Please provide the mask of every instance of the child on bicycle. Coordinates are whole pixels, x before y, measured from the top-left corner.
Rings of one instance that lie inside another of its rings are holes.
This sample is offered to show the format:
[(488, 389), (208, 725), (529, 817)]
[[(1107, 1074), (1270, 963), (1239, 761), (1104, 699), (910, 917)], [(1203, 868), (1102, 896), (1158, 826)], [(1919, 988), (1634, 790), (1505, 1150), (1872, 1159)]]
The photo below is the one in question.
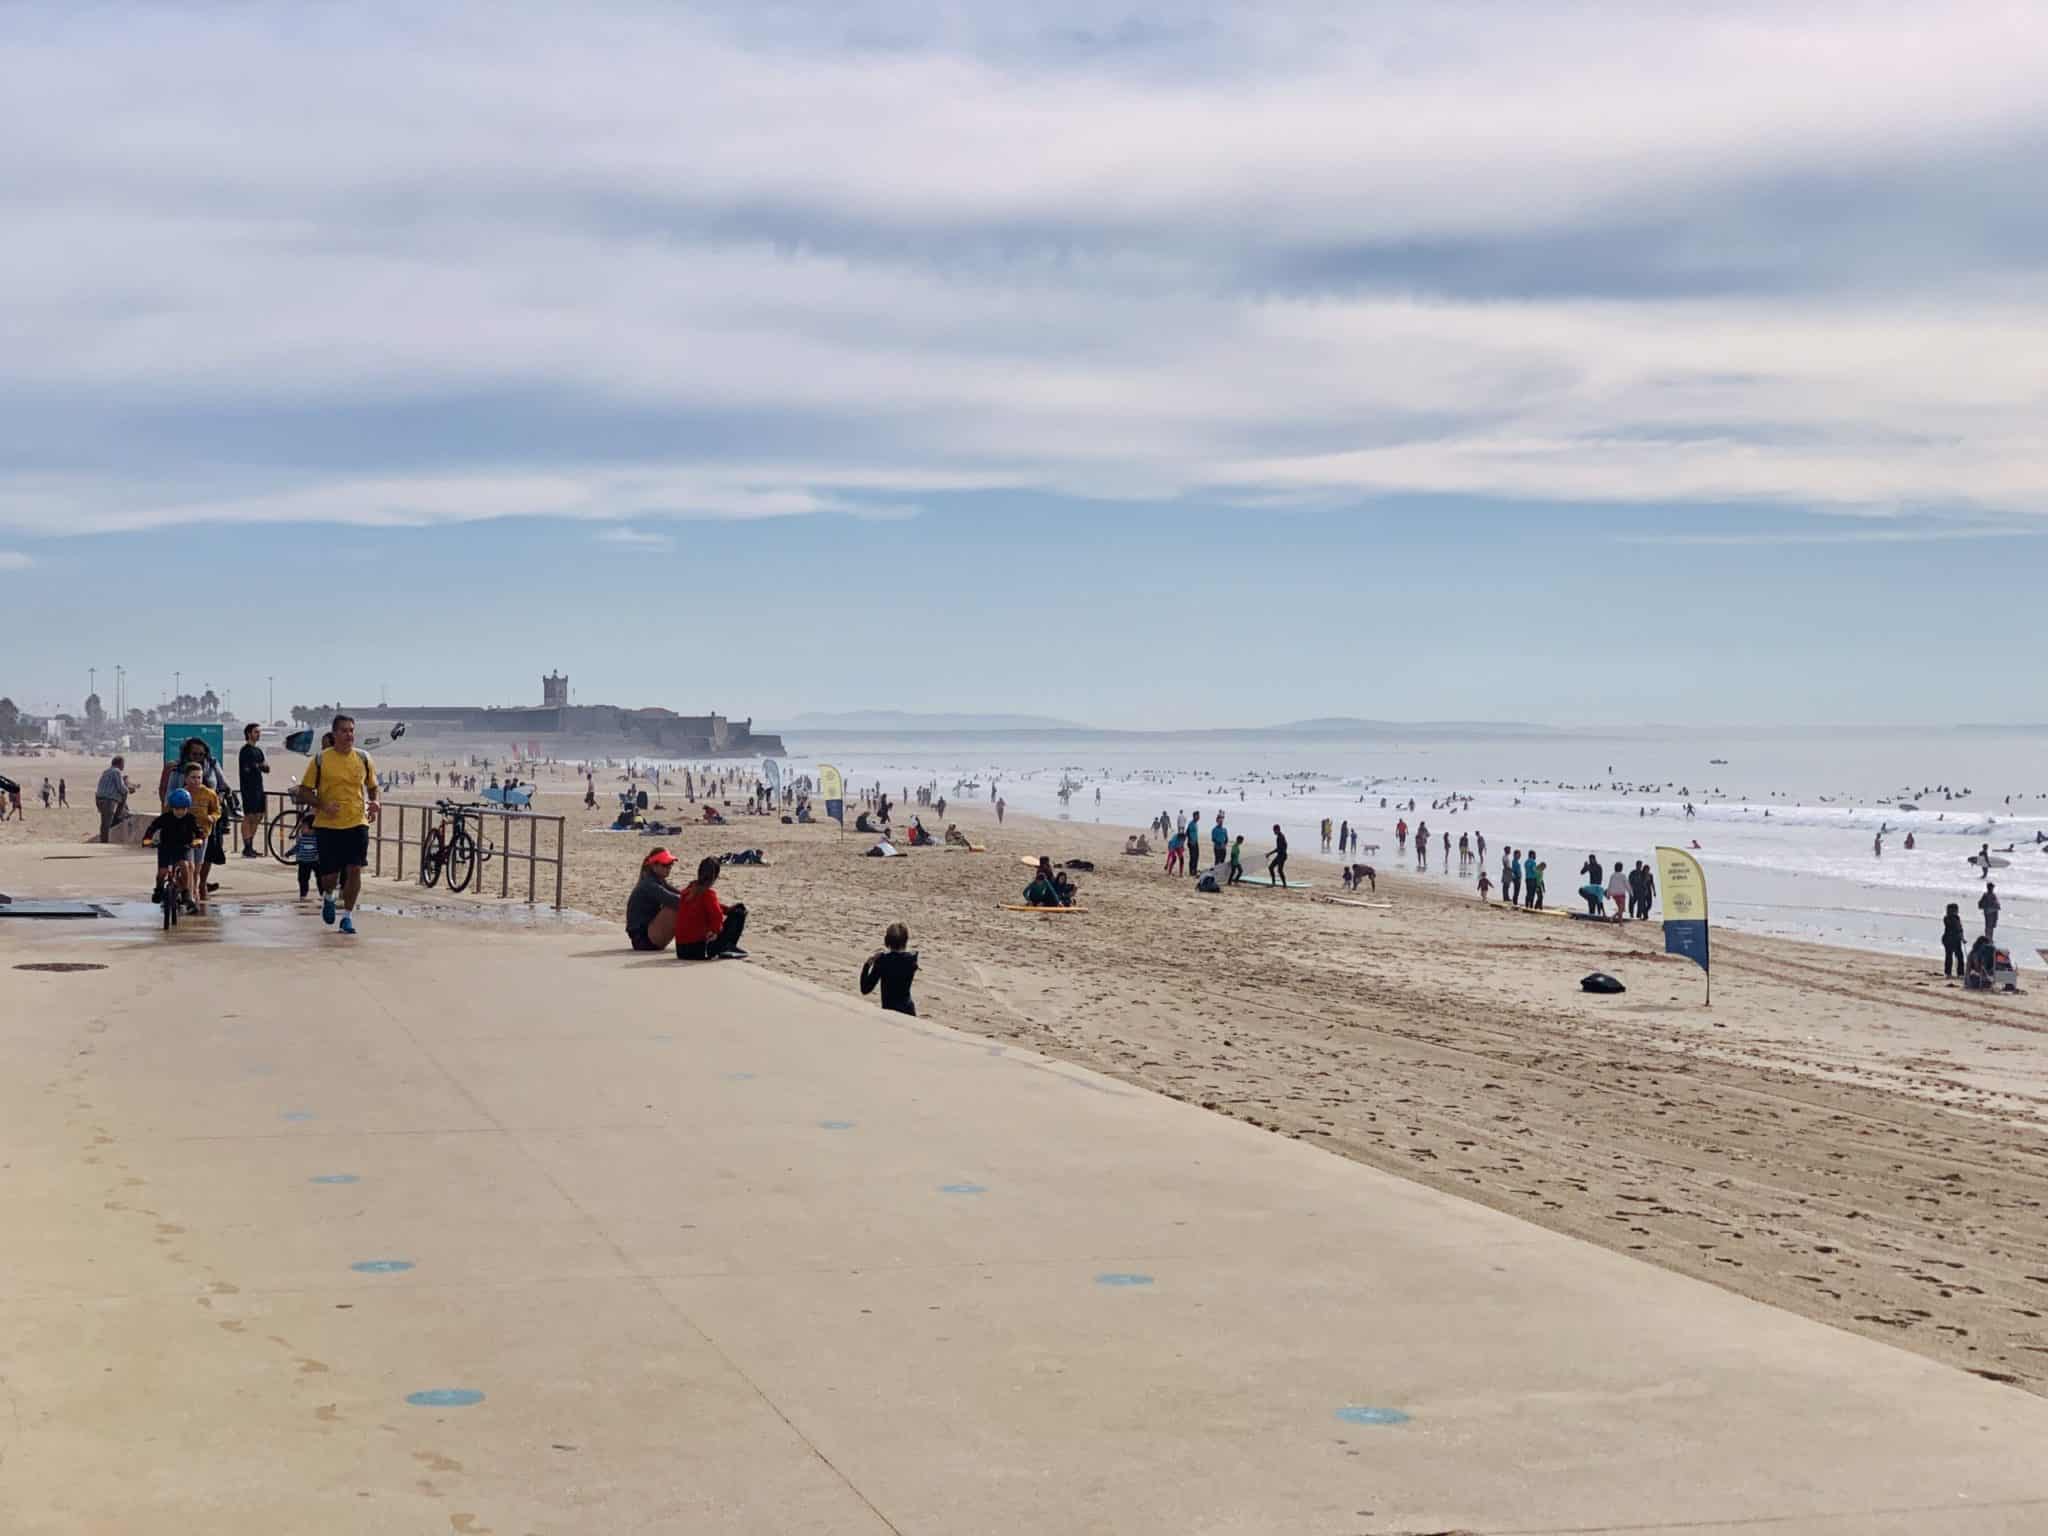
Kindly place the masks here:
[(203, 853), (203, 841), (200, 837), (191, 795), (184, 788), (175, 788), (166, 797), (165, 810), (156, 827), (157, 868), (159, 885), (172, 887), (165, 897), (182, 901), (188, 910), (196, 910), (192, 897), (192, 859), (195, 852)]

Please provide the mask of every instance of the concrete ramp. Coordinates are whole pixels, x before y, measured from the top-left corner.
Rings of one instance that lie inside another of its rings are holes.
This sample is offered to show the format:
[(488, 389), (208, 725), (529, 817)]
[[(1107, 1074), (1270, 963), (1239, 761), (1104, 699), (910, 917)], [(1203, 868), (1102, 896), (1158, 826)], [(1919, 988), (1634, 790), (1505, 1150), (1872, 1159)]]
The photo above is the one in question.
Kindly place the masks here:
[(865, 1007), (747, 967), (630, 955), (609, 934), (503, 935), (445, 922), (372, 918), (356, 942), (277, 914), (246, 944), (231, 913), (164, 934), (112, 925), (3, 925), (0, 964), (78, 960), (105, 970), (0, 973), (0, 1374), (0, 1528), (13, 1536), (94, 1533), (918, 1533), (1818, 1533), (1885, 1536), (2048, 1531), (2048, 1404), (1089, 1073)]

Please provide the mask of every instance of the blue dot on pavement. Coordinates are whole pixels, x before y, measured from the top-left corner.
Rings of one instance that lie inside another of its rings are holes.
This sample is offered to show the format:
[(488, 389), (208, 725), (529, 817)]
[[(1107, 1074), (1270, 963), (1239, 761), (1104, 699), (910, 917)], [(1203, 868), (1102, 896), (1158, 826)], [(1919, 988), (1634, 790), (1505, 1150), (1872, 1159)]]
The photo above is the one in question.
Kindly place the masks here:
[(1395, 1409), (1363, 1406), (1346, 1406), (1337, 1410), (1335, 1416), (1341, 1421), (1353, 1424), (1373, 1426), (1399, 1425), (1410, 1421), (1410, 1415)]
[(728, 1081), (746, 1081), (754, 1079), (755, 1073), (742, 1071), (740, 1072), (732, 1072), (725, 1075)]
[(309, 1181), (317, 1184), (328, 1185), (344, 1185), (359, 1182), (359, 1176), (348, 1173), (340, 1173), (314, 1176)]
[(288, 1122), (305, 1122), (316, 1118), (313, 1112), (298, 1110), (282, 1112), (280, 1118)]
[(1151, 1275), (1138, 1273), (1106, 1273), (1095, 1276), (1095, 1284), (1113, 1287), (1135, 1287), (1148, 1286), (1154, 1283), (1154, 1279)]
[(471, 1389), (432, 1389), (409, 1394), (405, 1400), (409, 1405), (431, 1407), (461, 1407), (472, 1406), (483, 1401), (485, 1393)]
[(973, 1183), (955, 1183), (946, 1185), (940, 1187), (942, 1192), (950, 1194), (972, 1195), (986, 1192), (986, 1187)]
[(854, 1128), (855, 1122), (838, 1120), (827, 1120), (819, 1122), (821, 1128), (837, 1131)]
[(412, 1270), (415, 1266), (413, 1261), (393, 1259), (378, 1259), (355, 1262), (350, 1267), (354, 1272), (375, 1274), (396, 1273)]

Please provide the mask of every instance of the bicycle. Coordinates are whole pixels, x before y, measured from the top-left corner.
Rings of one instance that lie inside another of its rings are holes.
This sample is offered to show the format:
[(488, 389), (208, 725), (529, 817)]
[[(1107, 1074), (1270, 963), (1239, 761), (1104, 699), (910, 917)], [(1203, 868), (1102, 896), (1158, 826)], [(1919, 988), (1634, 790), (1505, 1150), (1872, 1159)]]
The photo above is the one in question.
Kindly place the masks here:
[(301, 816), (310, 812), (310, 808), (296, 803), (290, 795), (282, 795), (279, 808), (269, 819), (265, 827), (266, 850), (275, 861), (287, 865), (296, 865), (296, 847)]
[[(492, 852), (481, 836), (483, 819), (478, 808), (443, 799), (435, 805), (445, 823), (452, 819), (452, 830), (444, 832), (443, 823), (430, 826), (423, 836), (420, 855), (420, 878), (423, 885), (432, 888), (444, 875), (451, 893), (466, 890), (481, 864), (488, 861)], [(474, 835), (469, 828), (471, 819), (478, 824)]]
[(190, 885), (193, 866), (188, 860), (160, 869), (158, 900), (162, 908), (162, 924), (166, 931), (175, 928), (182, 910), (191, 909)]

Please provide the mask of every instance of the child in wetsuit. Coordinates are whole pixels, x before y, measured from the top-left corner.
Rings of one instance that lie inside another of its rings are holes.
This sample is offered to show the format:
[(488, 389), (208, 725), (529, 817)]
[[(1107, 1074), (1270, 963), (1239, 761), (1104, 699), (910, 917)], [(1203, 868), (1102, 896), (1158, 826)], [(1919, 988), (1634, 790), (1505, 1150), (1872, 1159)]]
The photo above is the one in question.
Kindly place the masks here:
[(880, 987), (882, 1008), (914, 1016), (917, 1012), (911, 993), (911, 984), (918, 967), (918, 953), (907, 950), (908, 930), (902, 922), (890, 924), (885, 932), (883, 949), (872, 955), (863, 965), (859, 980), (861, 993), (865, 996)]

